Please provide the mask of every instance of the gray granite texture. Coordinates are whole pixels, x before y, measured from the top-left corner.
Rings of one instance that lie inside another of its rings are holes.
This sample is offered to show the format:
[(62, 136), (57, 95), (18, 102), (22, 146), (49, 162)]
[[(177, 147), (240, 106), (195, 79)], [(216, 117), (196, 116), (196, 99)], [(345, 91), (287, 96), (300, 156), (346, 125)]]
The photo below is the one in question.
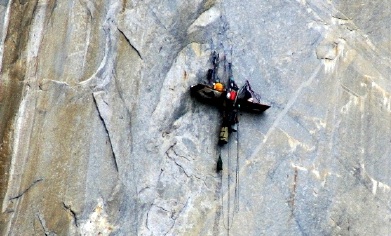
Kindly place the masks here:
[[(179, 0), (154, 1), (126, 0), (0, 0), (0, 235), (7, 235), (244, 235), (391, 235), (391, 62), (390, 3), (383, 0), (277, 0), (272, 1), (204, 0), (185, 1)], [(272, 107), (261, 115), (241, 113), (238, 134), (231, 137), (231, 142), (220, 150), (216, 145), (221, 121), (219, 110), (190, 98), (189, 86), (205, 80), (210, 65), (209, 56), (214, 49), (233, 63), (234, 77), (240, 86), (248, 79), (254, 88)], [(223, 157), (224, 169), (220, 174), (214, 171), (219, 151)]]

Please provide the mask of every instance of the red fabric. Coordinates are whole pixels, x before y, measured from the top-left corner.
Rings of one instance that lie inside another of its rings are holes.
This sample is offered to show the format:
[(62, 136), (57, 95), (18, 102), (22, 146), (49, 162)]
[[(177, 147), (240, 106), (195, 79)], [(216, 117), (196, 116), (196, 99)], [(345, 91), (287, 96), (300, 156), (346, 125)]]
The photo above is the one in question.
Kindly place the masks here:
[(236, 91), (232, 90), (231, 92), (230, 90), (230, 95), (229, 99), (233, 101), (235, 100), (237, 95)]

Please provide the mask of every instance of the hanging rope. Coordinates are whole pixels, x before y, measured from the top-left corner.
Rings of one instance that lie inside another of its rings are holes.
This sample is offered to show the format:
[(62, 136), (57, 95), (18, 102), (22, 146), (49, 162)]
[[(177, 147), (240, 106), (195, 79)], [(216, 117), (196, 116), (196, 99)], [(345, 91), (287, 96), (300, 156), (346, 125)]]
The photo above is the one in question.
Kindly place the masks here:
[[(239, 150), (240, 146), (239, 137), (239, 121), (238, 121), (237, 125), (236, 144), (237, 142), (236, 149), (236, 159), (235, 176), (234, 195), (233, 210), (231, 214), (231, 145), (228, 145), (227, 156), (227, 192), (227, 217), (225, 218), (224, 209), (224, 199), (222, 196), (222, 207), (223, 223), (224, 227), (227, 231), (228, 235), (229, 235), (231, 229), (234, 221), (235, 214), (239, 211), (239, 207), (240, 185), (239, 186), (240, 181), (239, 177), (240, 171), (239, 173), (240, 167), (240, 159)], [(221, 177), (221, 181), (223, 180), (222, 175), (224, 174), (222, 173)], [(223, 219), (227, 219), (227, 222), (224, 221), (226, 220)], [(220, 155), (221, 153), (221, 148), (220, 150)]]
[[(237, 125), (236, 132), (236, 160), (235, 179), (235, 189), (234, 204), (234, 208), (235, 212), (238, 212), (239, 210), (239, 168), (239, 142), (239, 120), (238, 116), (239, 111), (237, 110), (236, 110), (236, 121)], [(228, 78), (234, 80), (232, 68), (232, 64), (233, 56), (232, 58), (233, 50), (233, 46), (231, 45), (230, 51), (231, 63), (229, 63), (229, 76), (233, 78)], [(239, 109), (239, 108), (240, 107), (236, 108)]]
[[(227, 192), (227, 205), (226, 209), (227, 217), (225, 217), (224, 210), (224, 199), (222, 196), (222, 211), (223, 221), (224, 227), (227, 231), (227, 232), (229, 236), (229, 232), (232, 227), (236, 213), (239, 211), (239, 198), (240, 194), (239, 189), (240, 189), (239, 180), (239, 172), (240, 168), (239, 163), (240, 158), (239, 151), (239, 122), (238, 122), (236, 139), (237, 143), (236, 148), (236, 160), (235, 175), (234, 194), (233, 207), (231, 207), (231, 180), (232, 176), (231, 171), (232, 170), (231, 163), (231, 145), (228, 145), (227, 156)], [(227, 219), (227, 221), (226, 221), (223, 219)], [(221, 176), (221, 180), (223, 179)], [(231, 212), (231, 208), (233, 209)]]
[[(235, 211), (232, 212), (232, 217), (231, 214), (231, 190), (230, 192), (231, 186), (231, 169), (230, 146), (232, 146), (228, 144), (227, 157), (227, 182), (227, 209), (227, 217), (225, 217), (224, 210), (224, 198), (222, 194), (222, 209), (223, 223), (224, 227), (227, 231), (228, 236), (230, 234), (230, 230), (232, 226), (234, 217), (235, 215)], [(227, 219), (227, 222), (224, 220)]]
[[(228, 142), (227, 157), (227, 201), (224, 206), (224, 197), (222, 197), (222, 207), (223, 223), (224, 227), (229, 235), (231, 229), (234, 222), (235, 215), (239, 210), (239, 178), (240, 162), (239, 150), (240, 146), (239, 139), (239, 126), (238, 111), (235, 103), (236, 99), (235, 97), (235, 102), (229, 106), (235, 106), (227, 108), (230, 110), (225, 114), (229, 116), (229, 126), (230, 126), (236, 123), (237, 125), (236, 130), (236, 165), (234, 168), (231, 164), (235, 164), (235, 160), (231, 160), (231, 150), (233, 146)], [(237, 87), (234, 81), (234, 76), (233, 78), (231, 63), (227, 63), (227, 59), (225, 54), (223, 58), (224, 62), (224, 78), (226, 78), (228, 82), (228, 88), (233, 90), (231, 91), (237, 91)], [(235, 170), (234, 195), (232, 199), (231, 192), (231, 188), (233, 180), (232, 171)], [(231, 57), (232, 61), (232, 46), (230, 51)], [(235, 131), (233, 127), (229, 132)], [(220, 154), (219, 158), (221, 158), (221, 147), (220, 150)], [(222, 176), (220, 180), (223, 180)]]
[(240, 188), (239, 183), (239, 169), (240, 171), (239, 164), (239, 143), (239, 120), (238, 118), (237, 128), (236, 139), (237, 143), (236, 152), (236, 168), (235, 175), (236, 173), (235, 180), (235, 201), (234, 203), (235, 207), (235, 211), (238, 212), (239, 210), (239, 196), (240, 196), (239, 192)]
[[(231, 186), (230, 188), (231, 177), (230, 173), (231, 167), (230, 148), (230, 144), (228, 147), (228, 152), (227, 159), (228, 165), (227, 170), (228, 172), (227, 176), (228, 175), (227, 181), (228, 181), (227, 189), (228, 199), (228, 209), (227, 207), (228, 215), (227, 219), (228, 223), (228, 231), (231, 227), (230, 222), (230, 208), (231, 199), (230, 192)], [(228, 234), (229, 236), (229, 231)]]

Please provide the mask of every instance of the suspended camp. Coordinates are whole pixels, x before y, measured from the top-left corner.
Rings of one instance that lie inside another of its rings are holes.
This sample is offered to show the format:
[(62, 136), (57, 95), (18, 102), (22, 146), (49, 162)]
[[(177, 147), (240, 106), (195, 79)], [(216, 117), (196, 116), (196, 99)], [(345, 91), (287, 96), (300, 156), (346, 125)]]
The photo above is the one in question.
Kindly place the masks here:
[[(248, 80), (239, 90), (239, 88), (234, 80), (231, 63), (227, 63), (225, 55), (223, 58), (223, 62), (224, 74), (223, 72), (224, 81), (221, 81), (218, 76), (220, 59), (218, 54), (214, 51), (211, 56), (211, 63), (213, 68), (208, 70), (207, 75), (207, 82), (194, 85), (190, 89), (191, 95), (200, 101), (218, 107), (221, 113), (222, 119), (222, 124), (220, 129), (218, 145), (218, 157), (216, 165), (216, 170), (218, 174), (223, 170), (222, 151), (222, 147), (228, 143), (230, 134), (236, 131), (236, 156), (234, 210), (232, 213), (232, 217), (230, 220), (231, 210), (230, 204), (231, 200), (230, 191), (231, 170), (230, 151), (230, 146), (228, 146), (227, 159), (228, 173), (227, 184), (228, 188), (227, 217), (227, 226), (224, 221), (224, 226), (227, 230), (229, 236), (229, 230), (232, 224), (235, 212), (239, 210), (239, 122), (238, 115), (240, 111), (260, 114), (271, 107), (269, 105), (261, 103), (261, 99), (259, 95), (254, 92)], [(223, 180), (222, 173), (221, 175), (221, 181)]]
[[(270, 108), (270, 105), (261, 103), (260, 95), (259, 95), (253, 91), (248, 80), (245, 83), (240, 89), (237, 85), (234, 80), (231, 63), (227, 63), (225, 57), (223, 57), (224, 69), (224, 74), (227, 78), (225, 84), (218, 76), (218, 72), (220, 65), (220, 59), (219, 54), (214, 51), (211, 55), (211, 61), (213, 68), (208, 70), (207, 75), (207, 83), (200, 83), (190, 87), (191, 95), (201, 102), (216, 106), (220, 109), (222, 116), (222, 126), (220, 131), (218, 144), (221, 146), (227, 144), (229, 140), (229, 135), (233, 132), (237, 132), (234, 126), (239, 123), (238, 116), (238, 112), (241, 111), (253, 113), (261, 113)], [(217, 172), (222, 170), (222, 161), (220, 155), (216, 167)]]

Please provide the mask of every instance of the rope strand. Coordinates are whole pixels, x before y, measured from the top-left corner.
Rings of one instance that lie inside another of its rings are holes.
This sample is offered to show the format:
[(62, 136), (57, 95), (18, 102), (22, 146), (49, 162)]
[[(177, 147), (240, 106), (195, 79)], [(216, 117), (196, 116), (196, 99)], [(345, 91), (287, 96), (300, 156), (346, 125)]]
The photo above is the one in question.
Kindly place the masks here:
[[(238, 200), (238, 196), (237, 198), (238, 192), (237, 186), (238, 180), (238, 174), (236, 174), (235, 181), (235, 193), (233, 205), (233, 211), (231, 211), (231, 168), (232, 170), (231, 163), (231, 147), (230, 143), (228, 143), (227, 157), (227, 203), (227, 208), (226, 206), (227, 212), (227, 217), (225, 217), (224, 210), (224, 197), (222, 197), (222, 206), (223, 223), (224, 227), (227, 231), (228, 236), (229, 236), (234, 220), (235, 214), (237, 212)], [(238, 167), (236, 167), (236, 172), (238, 172)]]
[(240, 166), (239, 159), (239, 125), (239, 121), (238, 119), (237, 128), (237, 132), (236, 139), (237, 143), (236, 152), (237, 156), (236, 157), (236, 173), (235, 186), (235, 209), (237, 213), (239, 210), (239, 198), (240, 194), (239, 193), (240, 189), (239, 182), (239, 169), (240, 171), (239, 164)]

